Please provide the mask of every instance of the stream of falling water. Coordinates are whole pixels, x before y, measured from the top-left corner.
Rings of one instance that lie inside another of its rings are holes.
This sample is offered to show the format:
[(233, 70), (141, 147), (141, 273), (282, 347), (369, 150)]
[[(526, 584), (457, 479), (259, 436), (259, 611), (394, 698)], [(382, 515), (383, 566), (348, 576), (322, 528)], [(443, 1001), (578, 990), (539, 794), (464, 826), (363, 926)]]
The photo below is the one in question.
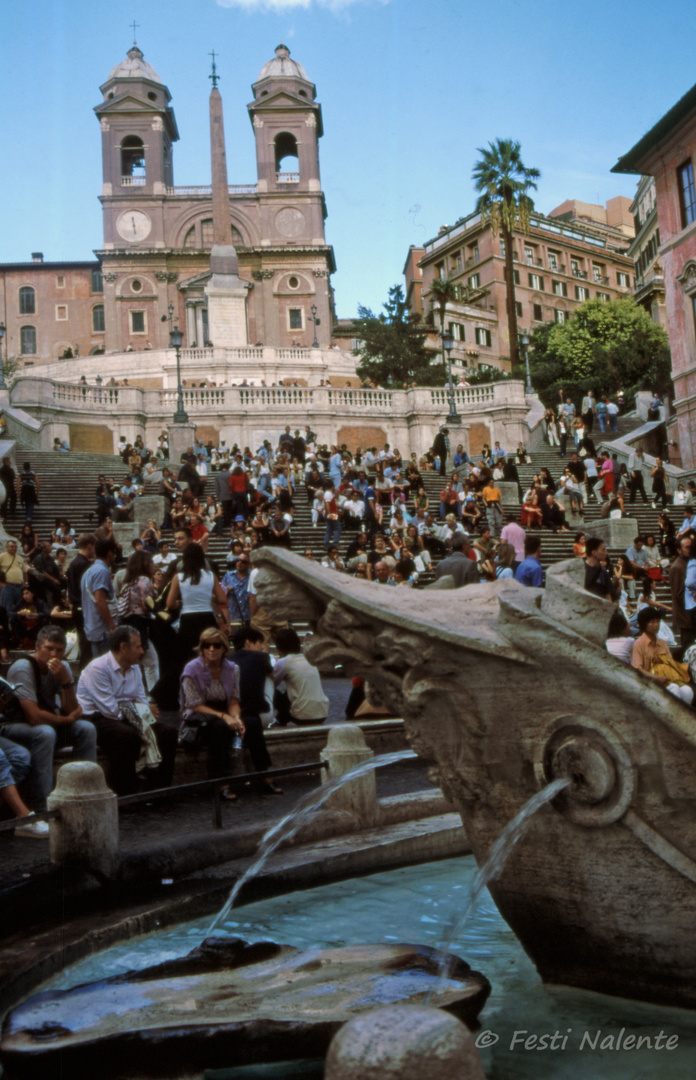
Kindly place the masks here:
[(527, 801), (518, 813), (505, 827), (493, 845), (488, 857), (477, 873), (472, 884), (466, 907), (459, 918), (453, 915), (446, 927), (445, 932), (438, 947), (440, 957), (437, 980), (427, 996), (426, 1004), (429, 1004), (430, 998), (447, 974), (447, 958), (453, 942), (461, 933), (476, 905), (483, 890), (489, 882), (498, 876), (516, 844), (524, 834), (528, 827), (534, 814), (543, 806), (550, 801), (573, 781), (569, 778), (561, 778), (551, 782)]
[(347, 783), (360, 778), (373, 770), (417, 756), (412, 750), (403, 750), (368, 759), (348, 772), (323, 784), (319, 789), (310, 792), (301, 799), (292, 811), (268, 830), (260, 842), (255, 860), (233, 887), (227, 900), (221, 909), (215, 916), (205, 936), (212, 934), (218, 925), (227, 917), (244, 885), (261, 871), (266, 861), (281, 844), (292, 837), (327, 799)]

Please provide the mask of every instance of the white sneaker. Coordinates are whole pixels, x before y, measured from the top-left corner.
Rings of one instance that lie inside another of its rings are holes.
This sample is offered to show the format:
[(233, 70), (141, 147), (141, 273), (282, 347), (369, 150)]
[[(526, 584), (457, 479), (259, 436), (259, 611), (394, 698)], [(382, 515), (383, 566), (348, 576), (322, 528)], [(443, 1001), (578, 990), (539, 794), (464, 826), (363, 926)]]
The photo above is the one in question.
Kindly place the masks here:
[[(25, 838), (48, 839), (49, 835), (49, 826), (47, 821), (32, 821), (25, 824), (16, 826), (14, 830), (14, 835)], [(32, 812), (27, 816), (32, 818), (36, 815)], [(18, 819), (22, 821), (27, 819)]]

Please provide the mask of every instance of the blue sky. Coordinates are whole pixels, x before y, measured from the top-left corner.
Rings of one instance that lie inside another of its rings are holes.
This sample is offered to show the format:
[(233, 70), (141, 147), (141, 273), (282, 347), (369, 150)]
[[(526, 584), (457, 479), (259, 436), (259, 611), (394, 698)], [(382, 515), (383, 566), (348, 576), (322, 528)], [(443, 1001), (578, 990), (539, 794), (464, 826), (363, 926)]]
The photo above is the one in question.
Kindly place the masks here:
[(338, 271), (334, 278), (339, 316), (355, 315), (358, 302), (379, 309), (390, 285), (400, 280), (409, 244), (419, 244), (473, 209), (475, 197), (470, 175), (479, 147), (500, 136), (519, 139), (525, 163), (542, 170), (535, 205), (544, 213), (567, 198), (603, 203), (616, 194), (634, 195), (633, 179), (610, 174), (613, 163), (691, 86), (693, 79), (692, 5), (680, 0), (586, 0), (581, 4), (558, 0), (502, 0), (486, 5), (470, 0), (195, 0), (35, 0), (23, 3), (5, 1), (0, 6), (2, 133), (0, 262), (25, 260), (36, 249), (48, 259), (86, 259), (101, 244), (100, 133), (92, 108), (100, 101), (99, 86), (132, 44), (131, 21), (139, 22), (138, 43), (171, 92), (181, 138), (174, 148), (175, 184), (210, 183), (207, 113), (209, 51), (216, 49), (224, 102), (229, 181), (243, 184), (255, 181), (254, 141), (246, 110), (258, 72), (282, 39), (316, 84), (324, 119), (320, 169), (328, 208), (327, 239), (335, 248)]

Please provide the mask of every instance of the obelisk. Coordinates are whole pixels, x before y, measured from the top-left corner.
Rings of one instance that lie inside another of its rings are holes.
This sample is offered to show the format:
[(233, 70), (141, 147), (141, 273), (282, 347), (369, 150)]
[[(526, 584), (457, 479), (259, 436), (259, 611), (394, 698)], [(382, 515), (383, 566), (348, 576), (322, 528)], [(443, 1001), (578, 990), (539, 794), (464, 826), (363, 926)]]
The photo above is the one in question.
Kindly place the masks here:
[(210, 125), (213, 223), (213, 245), (210, 258), (211, 277), (206, 288), (209, 339), (215, 347), (248, 345), (246, 306), (248, 287), (238, 276), (238, 257), (231, 239), (231, 226), (222, 101), (217, 85), (218, 77), (215, 66), (215, 56), (213, 52), (212, 79), (213, 84), (210, 96)]

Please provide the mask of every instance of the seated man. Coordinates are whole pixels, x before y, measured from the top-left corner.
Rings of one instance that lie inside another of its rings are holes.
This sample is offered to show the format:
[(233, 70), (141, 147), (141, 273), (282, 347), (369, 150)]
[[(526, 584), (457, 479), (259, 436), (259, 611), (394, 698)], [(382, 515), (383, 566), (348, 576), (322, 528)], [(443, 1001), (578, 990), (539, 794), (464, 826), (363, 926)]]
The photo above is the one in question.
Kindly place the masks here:
[(468, 538), (465, 534), (457, 532), (453, 537), (451, 544), (452, 552), (449, 556), (440, 562), (436, 568), (435, 575), (437, 579), (450, 575), (454, 580), (455, 588), (459, 588), (469, 584), (478, 584), (480, 580), (476, 563), (466, 555), (463, 549), (468, 549)]
[(284, 546), (290, 549), (291, 547), (289, 524), (280, 507), (277, 507), (269, 524), (269, 529), (268, 544), (276, 546)]
[[(273, 669), (273, 679), (276, 689), (274, 701), (277, 711), (277, 721), (280, 726), (286, 726), (290, 721), (302, 725), (323, 723), (327, 716), (330, 702), (324, 693), (318, 669), (304, 657), (298, 635), (292, 627), (279, 630), (276, 636), (276, 644), (280, 657)], [(284, 692), (278, 688), (284, 681), (286, 688)]]
[[(139, 663), (144, 652), (138, 632), (128, 625), (117, 626), (109, 635), (108, 652), (92, 660), (80, 675), (77, 696), (79, 705), (96, 729), (97, 742), (108, 758), (110, 785), (117, 795), (129, 795), (137, 790), (137, 768), (143, 749), (143, 739), (135, 726), (123, 719), (122, 706), (131, 703), (147, 706), (148, 700)], [(171, 785), (178, 736), (176, 730), (157, 722), (150, 727), (156, 738), (162, 761), (154, 768), (147, 768), (146, 786), (149, 790)], [(150, 711), (157, 718), (157, 705), (151, 704)]]
[(14, 693), (5, 707), (0, 722), (0, 735), (29, 749), (33, 769), (32, 780), (32, 799), (35, 812), (40, 813), (47, 809), (46, 801), (53, 785), (53, 760), (56, 743), (72, 746), (77, 760), (96, 762), (96, 732), (94, 726), (82, 718), (82, 712), (75, 694), (75, 685), (69, 667), (62, 661), (66, 648), (66, 636), (61, 628), (49, 625), (39, 630), (34, 655), (15, 661), (8, 672), (8, 682), (14, 685)]
[(550, 529), (555, 533), (558, 531), (569, 531), (566, 523), (564, 506), (556, 500), (552, 494), (548, 494), (542, 505), (542, 522), (544, 526)]
[(639, 535), (634, 540), (633, 544), (626, 550), (625, 555), (631, 564), (634, 576), (637, 582), (646, 579), (649, 565), (648, 553), (645, 549), (645, 536)]

